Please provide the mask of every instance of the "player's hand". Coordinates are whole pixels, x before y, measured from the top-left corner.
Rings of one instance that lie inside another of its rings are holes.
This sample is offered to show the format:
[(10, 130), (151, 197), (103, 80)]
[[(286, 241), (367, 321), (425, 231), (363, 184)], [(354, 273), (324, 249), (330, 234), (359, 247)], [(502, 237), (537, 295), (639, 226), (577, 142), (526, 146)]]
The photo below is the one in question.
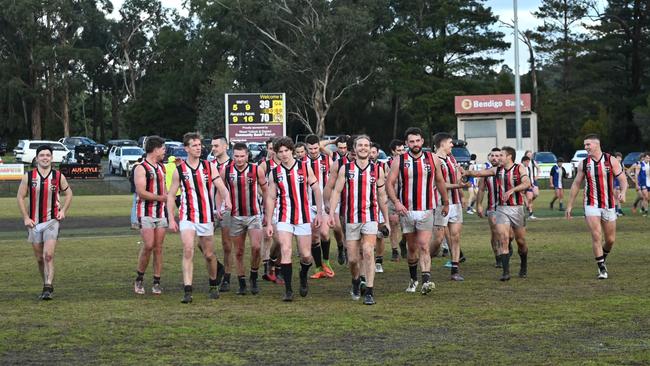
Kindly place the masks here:
[(66, 215), (65, 216), (65, 212), (64, 210), (60, 210), (57, 215), (56, 219), (59, 221), (61, 221), (65, 219)]
[(461, 188), (466, 188), (471, 186), (471, 183), (467, 182), (469, 181), (464, 181), (462, 180), (458, 183)]
[(322, 216), (321, 214), (317, 214), (314, 220), (314, 226), (315, 228), (319, 228), (321, 225)]
[(478, 217), (483, 218), (484, 216), (484, 212), (483, 207), (482, 205), (478, 205), (476, 208), (476, 210)]
[(507, 200), (511, 197), (514, 192), (512, 189), (507, 191), (504, 194), (504, 199)]
[(27, 217), (25, 218), (24, 219), (24, 224), (26, 227), (33, 228), (35, 227), (35, 223), (31, 218)]
[(443, 205), (442, 207), (441, 214), (446, 217), (448, 215), (449, 211), (449, 205), (447, 204), (448, 205)]
[(224, 207), (226, 211), (230, 211), (232, 208), (232, 204), (230, 200), (229, 199), (225, 201)]
[(395, 205), (395, 211), (400, 215), (406, 215), (408, 211), (406, 207), (400, 202), (397, 202)]
[(618, 195), (618, 201), (621, 203), (625, 203), (625, 194), (624, 196), (623, 192), (619, 192)]
[(329, 227), (334, 227), (336, 222), (335, 217), (333, 213), (330, 213), (328, 216), (328, 223)]
[(267, 225), (266, 228), (265, 232), (267, 237), (272, 237), (273, 235), (273, 226), (271, 225)]
[(219, 209), (218, 208), (215, 212), (214, 211), (215, 215), (218, 220), (222, 220), (223, 218), (223, 211)]
[(169, 230), (171, 230), (173, 232), (178, 232), (179, 227), (178, 226), (177, 222), (173, 219), (170, 219), (169, 222)]
[(567, 206), (567, 207), (565, 211), (565, 217), (568, 219), (572, 219), (572, 208), (571, 206)]

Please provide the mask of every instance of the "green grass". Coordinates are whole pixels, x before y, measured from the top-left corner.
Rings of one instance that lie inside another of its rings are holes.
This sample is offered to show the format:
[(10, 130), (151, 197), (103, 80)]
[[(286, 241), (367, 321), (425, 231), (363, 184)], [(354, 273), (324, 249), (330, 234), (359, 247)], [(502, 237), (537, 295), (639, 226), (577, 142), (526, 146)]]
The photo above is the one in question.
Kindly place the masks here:
[[(288, 304), (280, 301), (282, 287), (263, 282), (261, 295), (240, 297), (228, 292), (215, 302), (206, 299), (207, 281), (201, 257), (195, 259), (195, 302), (188, 306), (178, 303), (182, 295), (180, 264), (181, 252), (178, 234), (168, 234), (165, 244), (164, 293), (161, 297), (132, 295), (132, 283), (140, 239), (133, 235), (97, 236), (89, 228), (87, 237), (67, 237), (64, 224), (56, 258), (55, 300), (44, 304), (36, 300), (41, 285), (29, 245), (21, 240), (0, 240), (0, 275), (4, 282), (0, 290), (0, 364), (60, 363), (65, 364), (335, 364), (339, 365), (412, 364), (650, 364), (650, 307), (648, 269), (647, 218), (631, 215), (619, 220), (618, 243), (608, 260), (611, 278), (606, 281), (596, 281), (596, 269), (584, 220), (577, 218), (570, 221), (553, 217), (559, 213), (541, 209), (536, 213), (544, 219), (529, 223), (529, 279), (498, 283), (487, 235), (487, 224), (467, 214), (461, 243), (469, 260), (460, 267), (467, 280), (463, 283), (451, 283), (441, 258), (434, 259), (432, 275), (438, 287), (428, 296), (403, 293), (409, 277), (405, 262), (385, 262), (385, 273), (376, 276), (376, 306), (368, 307), (348, 299), (350, 277), (346, 268), (334, 263), (335, 279), (310, 281), (310, 295)], [(114, 206), (78, 207), (75, 214), (128, 214), (129, 197), (124, 196)], [(538, 207), (547, 207), (548, 196), (542, 196)], [(518, 270), (518, 258), (514, 257), (513, 271)], [(150, 269), (145, 278), (150, 285)]]
[[(101, 196), (96, 195), (94, 196), (73, 196), (73, 201), (67, 215), (69, 217), (100, 217), (129, 216), (131, 208), (132, 195), (123, 195)], [(0, 198), (0, 207), (7, 208), (0, 211), (0, 220), (8, 219), (15, 220), (19, 220), (21, 216), (17, 206), (17, 202), (15, 197)]]

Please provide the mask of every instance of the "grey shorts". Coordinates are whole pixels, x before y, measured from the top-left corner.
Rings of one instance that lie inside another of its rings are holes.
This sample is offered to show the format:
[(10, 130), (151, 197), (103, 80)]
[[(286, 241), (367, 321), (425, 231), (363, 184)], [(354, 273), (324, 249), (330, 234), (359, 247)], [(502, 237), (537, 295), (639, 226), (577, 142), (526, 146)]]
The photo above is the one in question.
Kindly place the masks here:
[(255, 216), (232, 216), (230, 222), (230, 236), (232, 237), (239, 236), (246, 233), (249, 229), (262, 229), (262, 222), (260, 214)]
[(424, 211), (408, 211), (406, 215), (400, 215), (400, 225), (404, 234), (411, 233), (418, 231), (432, 231), (434, 219), (433, 210), (428, 210)]
[(45, 241), (56, 240), (58, 239), (59, 229), (59, 220), (53, 219), (46, 222), (38, 224), (33, 228), (28, 228), (28, 242), (33, 243), (44, 243)]
[(389, 199), (387, 205), (388, 214), (391, 215), (395, 215), (397, 214), (395, 206), (392, 200)]
[(495, 217), (496, 217), (497, 213), (496, 214), (496, 210), (488, 210), (486, 211), (486, 215), (488, 218)]
[(142, 229), (146, 229), (167, 228), (168, 226), (168, 222), (167, 218), (155, 218), (147, 216), (145, 216), (140, 218), (140, 224)]
[(526, 217), (523, 206), (497, 206), (496, 215), (496, 225), (505, 224), (509, 225), (514, 228), (520, 228), (526, 226)]
[(217, 226), (218, 227), (225, 228), (229, 229), (231, 227), (232, 221), (231, 211), (227, 210), (226, 210), (222, 212), (222, 219), (218, 220), (216, 220)]
[(449, 213), (445, 216), (442, 215), (442, 206), (438, 206), (434, 211), (434, 226), (441, 226), (445, 227), (448, 226), (448, 223), (463, 223), (463, 210), (461, 204), (449, 204)]
[(355, 241), (360, 240), (362, 235), (376, 235), (378, 232), (378, 222), (372, 221), (373, 222), (361, 223), (345, 223), (345, 240)]

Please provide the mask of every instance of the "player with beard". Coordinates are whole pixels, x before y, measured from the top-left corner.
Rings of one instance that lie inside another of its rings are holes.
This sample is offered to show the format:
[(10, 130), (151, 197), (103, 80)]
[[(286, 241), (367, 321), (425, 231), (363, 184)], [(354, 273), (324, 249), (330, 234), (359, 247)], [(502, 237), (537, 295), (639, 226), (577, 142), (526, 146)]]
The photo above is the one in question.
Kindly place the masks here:
[[(283, 301), (293, 301), (292, 278), (292, 246), (293, 238), (297, 237), (301, 265), (300, 276), (300, 296), (305, 297), (308, 293), (308, 273), (313, 261), (311, 253), (311, 220), (309, 208), (309, 201), (308, 186), (315, 193), (317, 213), (314, 224), (317, 228), (320, 226), (323, 203), (318, 181), (311, 168), (307, 162), (295, 160), (293, 156), (294, 144), (290, 138), (284, 137), (274, 142), (274, 150), (281, 163), (271, 171), (265, 204), (267, 213), (276, 212), (276, 227), (281, 250), (281, 260), (282, 272), (285, 283), (285, 294)], [(266, 228), (267, 236), (272, 236), (274, 231), (272, 216), (266, 214)], [(278, 208), (275, 212), (276, 201)]]
[[(352, 277), (352, 300), (359, 300), (361, 293), (362, 273), (365, 274), (365, 293), (364, 304), (369, 305), (375, 304), (373, 288), (375, 267), (374, 252), (377, 238), (379, 215), (379, 207), (387, 217), (386, 197), (384, 188), (384, 173), (379, 165), (369, 160), (371, 142), (369, 136), (361, 135), (354, 139), (355, 160), (344, 165), (339, 172), (330, 200), (330, 207), (336, 206), (345, 186), (347, 193), (345, 197), (347, 201), (343, 214), (345, 223), (348, 260)], [(329, 221), (333, 224), (335, 220), (336, 212), (330, 212)]]
[[(619, 181), (620, 190), (618, 201), (624, 204), (627, 187), (627, 180), (620, 164), (613, 156), (602, 151), (599, 136), (594, 134), (590, 134), (584, 137), (584, 147), (588, 155), (579, 166), (576, 176), (571, 188), (570, 196), (565, 213), (567, 218), (571, 218), (573, 205), (583, 180), (585, 182), (584, 195), (584, 201), (585, 219), (592, 236), (592, 247), (598, 269), (598, 279), (607, 279), (609, 274), (606, 265), (606, 259), (614, 245), (616, 233), (616, 221), (617, 217), (615, 209), (614, 184), (614, 178)], [(604, 246), (602, 241), (604, 235)]]
[[(335, 274), (329, 262), (330, 245), (329, 232), (329, 226), (326, 220), (322, 220), (319, 228), (315, 227), (314, 221), (317, 212), (315, 194), (310, 188), (310, 206), (312, 222), (312, 254), (316, 267), (316, 273), (309, 278), (313, 279), (326, 278), (332, 278)], [(312, 134), (307, 136), (305, 140), (306, 143), (307, 155), (303, 160), (308, 162), (318, 180), (319, 188), (324, 191), (330, 171), (331, 159), (320, 151), (320, 140), (318, 136)], [(325, 212), (324, 207), (321, 207), (322, 212)]]
[[(444, 216), (448, 215), (449, 203), (444, 179), (440, 169), (441, 161), (429, 152), (423, 152), (422, 147), (424, 143), (423, 133), (419, 128), (411, 127), (406, 130), (405, 139), (410, 151), (400, 156), (392, 165), (387, 183), (387, 192), (395, 207), (395, 211), (400, 215), (400, 223), (408, 244), (408, 264), (410, 276), (410, 282), (406, 292), (413, 293), (417, 291), (417, 267), (419, 263), (422, 274), (422, 286), (421, 291), (423, 295), (431, 292), (435, 285), (430, 279), (431, 258), (429, 245), (432, 237), (433, 223), (433, 210), (437, 204), (434, 195), (434, 185), (438, 189), (443, 207), (439, 211)], [(394, 189), (397, 183), (399, 192)]]

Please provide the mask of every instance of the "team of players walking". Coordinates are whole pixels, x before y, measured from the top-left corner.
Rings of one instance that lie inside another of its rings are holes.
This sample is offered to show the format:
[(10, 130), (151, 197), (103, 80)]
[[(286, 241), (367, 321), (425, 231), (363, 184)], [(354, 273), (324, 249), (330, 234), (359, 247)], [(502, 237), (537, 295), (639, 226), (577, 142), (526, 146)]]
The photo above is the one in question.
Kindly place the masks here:
[[(482, 197), (487, 194), (487, 215), (490, 226), (496, 266), (502, 269), (500, 281), (510, 281), (511, 241), (516, 241), (520, 261), (519, 278), (528, 276), (528, 249), (526, 241), (526, 192), (531, 186), (529, 170), (517, 162), (515, 150), (509, 147), (493, 148), (483, 170), (463, 170), (451, 155), (452, 135), (438, 132), (433, 138), (434, 152), (423, 150), (424, 136), (419, 128), (409, 128), (405, 133), (406, 152), (401, 151), (402, 142), (391, 142), (392, 158), (385, 164), (376, 160), (378, 146), (366, 135), (336, 139), (338, 151), (330, 153), (316, 135), (308, 136), (302, 152), (298, 152), (292, 140), (284, 136), (268, 142), (268, 158), (259, 165), (248, 162), (248, 149), (244, 143), (234, 143), (232, 159), (227, 155), (227, 139), (218, 136), (212, 140), (213, 162), (201, 159), (201, 136), (196, 133), (187, 133), (182, 140), (189, 157), (176, 165), (168, 190), (165, 183), (164, 140), (155, 136), (148, 138), (145, 145), (146, 157), (133, 171), (137, 197), (136, 208), (143, 244), (139, 254), (134, 292), (145, 295), (144, 274), (153, 255), (153, 294), (161, 294), (162, 248), (166, 230), (179, 231), (183, 247), (182, 265), (184, 289), (183, 303), (192, 303), (195, 238), (207, 265), (210, 299), (217, 299), (220, 292), (229, 291), (233, 254), (239, 285), (237, 294), (259, 294), (258, 272), (263, 264), (262, 278), (285, 285), (284, 301), (293, 301), (293, 240), (296, 239), (299, 257), (299, 295), (308, 296), (310, 267), (316, 263), (317, 270), (312, 279), (335, 276), (329, 261), (330, 248), (329, 231), (333, 229), (339, 250), (339, 264), (347, 263), (351, 273), (351, 297), (368, 305), (375, 304), (374, 275), (382, 270), (383, 250), (382, 236), (390, 236), (393, 258), (397, 257), (397, 232), (400, 228), (406, 242), (410, 281), (405, 292), (428, 294), (435, 286), (431, 279), (431, 258), (446, 240), (451, 258), (451, 281), (462, 281), (460, 238), (463, 224), (462, 189), (470, 185), (464, 177), (480, 177), (477, 211), (483, 217)], [(41, 298), (50, 300), (53, 290), (53, 258), (59, 224), (69, 207), (73, 195), (65, 177), (51, 167), (52, 148), (44, 146), (37, 151), (37, 167), (23, 177), (18, 194), (18, 200), (44, 282)], [(585, 182), (585, 216), (592, 235), (593, 252), (598, 266), (598, 278), (607, 279), (606, 258), (615, 241), (616, 201), (624, 202), (627, 183), (619, 161), (601, 150), (598, 135), (587, 135), (584, 142), (588, 154), (574, 181), (566, 211), (569, 218), (581, 184)], [(217, 261), (214, 245), (215, 218), (221, 228), (224, 262)], [(247, 234), (251, 242), (250, 271), (246, 281), (244, 254)], [(59, 191), (65, 194), (65, 202), (59, 203)], [(175, 199), (180, 191), (180, 203)], [(29, 196), (29, 208), (24, 202)]]

